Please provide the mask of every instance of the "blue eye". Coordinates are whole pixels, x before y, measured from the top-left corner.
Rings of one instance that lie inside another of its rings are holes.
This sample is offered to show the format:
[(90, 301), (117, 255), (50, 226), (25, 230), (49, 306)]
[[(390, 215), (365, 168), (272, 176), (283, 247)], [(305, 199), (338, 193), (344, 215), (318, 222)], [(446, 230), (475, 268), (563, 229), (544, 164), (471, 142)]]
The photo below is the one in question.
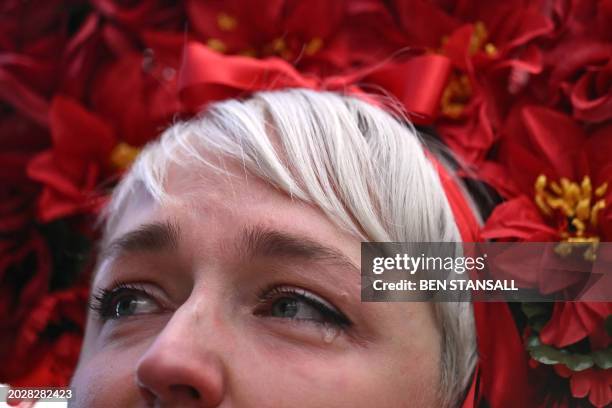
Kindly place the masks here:
[(327, 302), (315, 295), (302, 289), (287, 287), (276, 287), (272, 289), (264, 292), (260, 297), (260, 305), (255, 312), (256, 315), (264, 317), (270, 317), (311, 322), (321, 324), (331, 324), (339, 326), (349, 326), (351, 323), (345, 316), (334, 307)]
[(158, 313), (163, 309), (145, 289), (138, 286), (126, 285), (122, 284), (112, 289), (103, 289), (90, 301), (90, 308), (95, 311), (100, 318), (104, 321), (111, 319), (118, 319), (131, 316)]
[(323, 315), (320, 310), (319, 310), (303, 300), (286, 297), (277, 300), (272, 304), (270, 315), (274, 317), (278, 317), (295, 319), (319, 321), (323, 322), (325, 320)]

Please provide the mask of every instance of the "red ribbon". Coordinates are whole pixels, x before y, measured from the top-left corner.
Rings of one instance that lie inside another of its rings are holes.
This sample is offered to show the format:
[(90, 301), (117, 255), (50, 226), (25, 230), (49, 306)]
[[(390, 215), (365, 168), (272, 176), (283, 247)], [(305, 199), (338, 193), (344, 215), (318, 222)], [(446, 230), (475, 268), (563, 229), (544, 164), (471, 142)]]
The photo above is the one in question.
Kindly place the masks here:
[(402, 102), (412, 121), (419, 124), (431, 124), (439, 111), (439, 102), (449, 76), (451, 68), (450, 60), (445, 56), (430, 54), (416, 56), (401, 62), (391, 62), (345, 75), (329, 77), (322, 79), (300, 73), (286, 61), (278, 58), (257, 59), (240, 56), (230, 56), (218, 53), (200, 43), (190, 42), (185, 47), (179, 79), (179, 94), (186, 109), (191, 112), (196, 112), (209, 102), (244, 96), (257, 91), (274, 90), (286, 88), (306, 88), (320, 90), (341, 91), (368, 98), (358, 87), (359, 83), (371, 85), (375, 88), (381, 88), (390, 93)]
[[(484, 399), (491, 408), (519, 408), (533, 406), (533, 392), (528, 380), (528, 366), (522, 341), (508, 305), (502, 302), (473, 302), (477, 336), (479, 360), (470, 388), (461, 408), (478, 408)], [(472, 209), (458, 185), (443, 165), (438, 162), (432, 155), (428, 155), (439, 175), (463, 241), (468, 242), (478, 242), (480, 228)]]

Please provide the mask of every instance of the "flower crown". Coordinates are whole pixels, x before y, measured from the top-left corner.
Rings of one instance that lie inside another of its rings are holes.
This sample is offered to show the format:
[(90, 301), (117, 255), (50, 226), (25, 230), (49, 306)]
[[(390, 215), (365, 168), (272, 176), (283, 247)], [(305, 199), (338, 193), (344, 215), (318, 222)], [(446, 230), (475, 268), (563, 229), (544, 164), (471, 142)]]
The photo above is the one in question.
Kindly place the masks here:
[[(0, 97), (3, 101), (0, 164), (3, 179), (0, 209), (0, 323), (4, 332), (16, 334), (0, 341), (0, 381), (16, 385), (65, 385), (74, 369), (82, 336), (90, 261), (83, 255), (98, 238), (93, 223), (110, 190), (143, 146), (175, 117), (188, 117), (210, 101), (243, 96), (258, 90), (298, 87), (393, 95), (417, 125), (434, 128), (441, 139), (500, 198), (481, 229), (472, 224), (460, 191), (440, 168), (440, 174), (465, 239), (559, 243), (559, 252), (568, 251), (568, 243), (582, 242), (595, 249), (598, 243), (612, 241), (612, 91), (611, 1), (586, 0), (544, 3), (463, 1), (451, 6), (413, 0), (332, 2), (322, 0), (261, 3), (243, 0), (166, 2), (151, 0), (128, 6), (113, 0), (98, 0), (86, 3), (57, 0), (34, 6), (27, 2), (6, 2), (1, 7), (4, 22), (0, 35)], [(612, 303), (475, 304), (481, 362), (464, 406), (476, 406), (485, 400), (492, 407), (527, 406), (570, 406), (576, 402), (602, 408), (612, 403)], [(514, 404), (521, 389), (528, 401)]]

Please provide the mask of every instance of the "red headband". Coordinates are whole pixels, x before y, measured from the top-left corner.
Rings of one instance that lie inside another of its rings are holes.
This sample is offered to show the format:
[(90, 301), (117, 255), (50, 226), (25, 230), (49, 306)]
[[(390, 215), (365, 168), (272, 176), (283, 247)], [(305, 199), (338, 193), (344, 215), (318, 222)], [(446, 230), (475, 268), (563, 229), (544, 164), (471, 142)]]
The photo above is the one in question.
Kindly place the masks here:
[[(461, 408), (477, 408), (483, 399), (493, 408), (510, 408), (529, 407), (533, 400), (533, 394), (527, 378), (528, 367), (526, 358), (519, 358), (525, 353), (521, 339), (507, 304), (499, 302), (473, 302), (478, 344), (479, 360), (469, 391)], [(472, 209), (465, 197), (464, 193), (450, 174), (435, 158), (430, 157), (437, 170), (462, 238), (463, 242), (478, 242), (480, 228)]]
[[(218, 53), (199, 43), (186, 44), (179, 80), (179, 88), (181, 99), (185, 106), (194, 113), (210, 102), (245, 95), (258, 91), (288, 88), (303, 88), (344, 91), (369, 99), (356, 85), (360, 81), (379, 86), (396, 97), (404, 106), (411, 120), (418, 124), (431, 124), (438, 110), (440, 98), (445, 87), (451, 70), (450, 61), (445, 56), (430, 54), (418, 55), (399, 63), (393, 62), (366, 70), (357, 71), (349, 75), (332, 77), (324, 79), (304, 76), (283, 59), (273, 58), (261, 60), (238, 56), (227, 56)], [(531, 393), (527, 380), (527, 364), (526, 359), (516, 357), (524, 354), (522, 343), (507, 303), (477, 303), (473, 304), (478, 342), (479, 362), (462, 408), (476, 408), (483, 399), (493, 408), (509, 408), (529, 406)], [(464, 242), (477, 242), (479, 238), (479, 225), (461, 189), (445, 168), (434, 158), (429, 156), (437, 170)]]

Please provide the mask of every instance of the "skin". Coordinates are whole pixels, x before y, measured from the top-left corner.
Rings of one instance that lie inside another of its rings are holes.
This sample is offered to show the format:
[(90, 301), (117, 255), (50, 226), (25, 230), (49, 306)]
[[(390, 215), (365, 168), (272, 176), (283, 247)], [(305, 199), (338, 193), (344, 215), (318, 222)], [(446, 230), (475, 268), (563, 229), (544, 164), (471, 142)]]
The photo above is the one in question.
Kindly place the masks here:
[[(112, 308), (132, 311), (105, 321), (91, 311), (81, 357), (71, 385), (74, 391), (73, 407), (143, 407), (147, 406), (222, 407), (439, 407), (436, 392), (439, 381), (440, 337), (430, 305), (423, 303), (360, 303), (360, 241), (340, 229), (315, 207), (296, 201), (259, 179), (245, 175), (236, 167), (232, 178), (209, 170), (197, 173), (172, 168), (166, 187), (172, 199), (162, 206), (143, 196), (132, 199), (110, 241), (116, 240), (150, 223), (172, 224), (177, 231), (174, 243), (152, 248), (137, 244), (124, 251), (108, 251), (94, 278), (92, 293), (111, 288), (119, 281), (146, 290), (147, 294), (127, 292)], [(275, 249), (250, 252), (242, 246), (245, 230), (273, 232), (325, 247), (344, 257), (312, 256)], [(297, 290), (324, 300), (351, 321), (349, 325), (338, 324), (289, 290)], [(287, 298), (296, 311), (296, 315), (278, 313)]]

